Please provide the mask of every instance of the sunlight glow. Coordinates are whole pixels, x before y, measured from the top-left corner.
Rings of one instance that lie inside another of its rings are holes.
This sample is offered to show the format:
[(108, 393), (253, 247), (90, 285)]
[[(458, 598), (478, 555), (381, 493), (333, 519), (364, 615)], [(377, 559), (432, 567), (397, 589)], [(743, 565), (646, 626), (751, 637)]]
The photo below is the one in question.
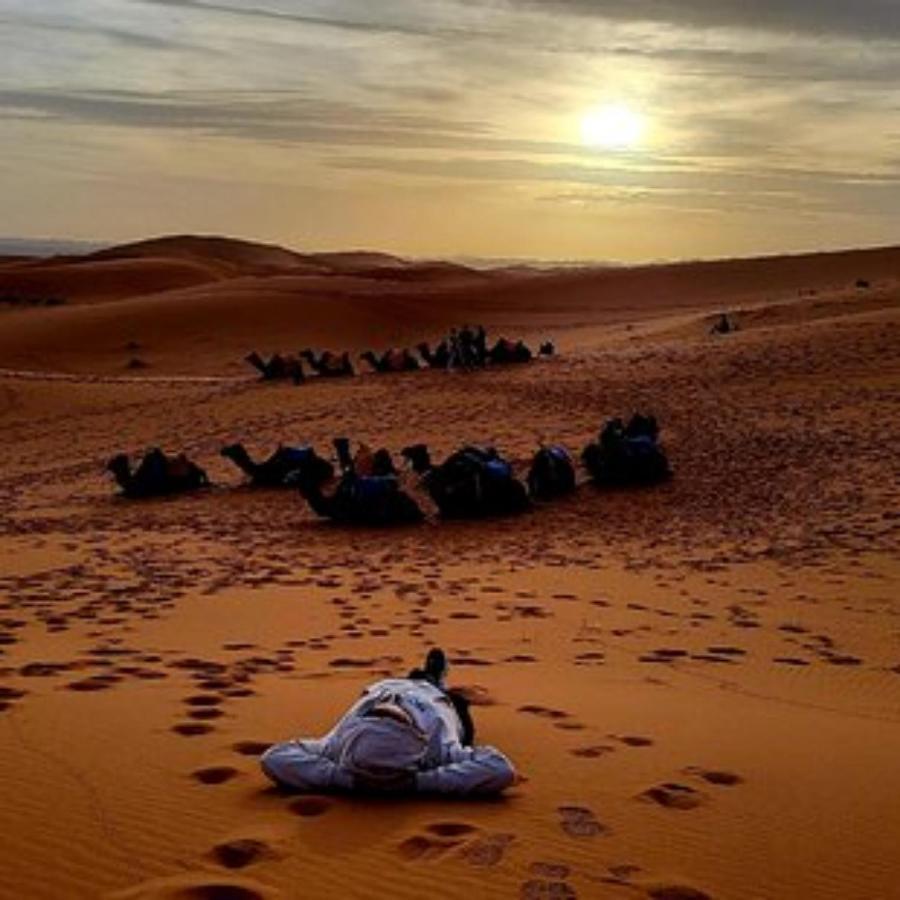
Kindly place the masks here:
[(587, 146), (618, 150), (633, 149), (639, 145), (646, 129), (646, 119), (624, 104), (612, 104), (593, 109), (582, 116), (581, 129), (582, 142)]

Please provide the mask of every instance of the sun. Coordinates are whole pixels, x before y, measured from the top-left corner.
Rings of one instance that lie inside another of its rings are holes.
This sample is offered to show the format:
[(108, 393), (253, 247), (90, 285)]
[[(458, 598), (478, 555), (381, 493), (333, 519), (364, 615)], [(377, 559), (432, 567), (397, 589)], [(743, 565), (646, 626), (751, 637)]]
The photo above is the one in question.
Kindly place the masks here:
[(646, 121), (644, 117), (625, 104), (610, 104), (590, 110), (582, 117), (581, 124), (582, 143), (590, 147), (599, 147), (615, 150), (635, 149), (640, 144), (646, 129)]

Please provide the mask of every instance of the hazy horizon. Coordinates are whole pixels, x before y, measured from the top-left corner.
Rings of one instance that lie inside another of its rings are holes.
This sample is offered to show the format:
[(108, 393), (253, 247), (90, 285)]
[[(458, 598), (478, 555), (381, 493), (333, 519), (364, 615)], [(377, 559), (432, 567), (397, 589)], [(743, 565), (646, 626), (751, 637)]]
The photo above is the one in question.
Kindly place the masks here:
[(6, 231), (28, 238), (123, 242), (165, 233), (225, 233), (305, 249), (370, 248), (406, 256), (636, 262), (760, 255), (900, 243), (900, 9), (892, 0), (775, 2), (624, 0), (439, 0), (369, 4), (355, 0), (128, 0), (72, 0), (62, 9), (38, 8), (25, 0), (0, 0), (0, 131), (5, 152), (0, 168)]
[(801, 256), (819, 253), (835, 253), (889, 249), (900, 244), (879, 244), (825, 247), (780, 252), (776, 254), (752, 253), (721, 256), (694, 256), (625, 260), (609, 258), (580, 258), (525, 256), (493, 256), (470, 254), (421, 255), (393, 253), (377, 246), (311, 247), (230, 234), (163, 234), (151, 235), (131, 241), (58, 239), (43, 237), (27, 238), (0, 236), (0, 256), (50, 257), (60, 255), (83, 255), (132, 243), (171, 238), (177, 239), (186, 237), (213, 238), (271, 245), (301, 254), (323, 254), (343, 252), (382, 253), (420, 262), (443, 261), (478, 268), (529, 266), (540, 268), (593, 266), (612, 267), (649, 266), (762, 258), (769, 256)]

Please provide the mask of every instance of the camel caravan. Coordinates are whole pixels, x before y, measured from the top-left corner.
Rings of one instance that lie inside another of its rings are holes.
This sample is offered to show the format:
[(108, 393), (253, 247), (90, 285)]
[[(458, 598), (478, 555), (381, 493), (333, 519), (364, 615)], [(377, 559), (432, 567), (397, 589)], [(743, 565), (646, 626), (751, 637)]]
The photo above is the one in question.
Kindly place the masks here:
[[(279, 446), (268, 458), (255, 462), (239, 442), (223, 447), (220, 454), (234, 463), (246, 477), (248, 485), (255, 488), (288, 488), (297, 490), (317, 516), (340, 524), (376, 527), (419, 523), (427, 517), (416, 499), (406, 489), (389, 449), (373, 450), (363, 442), (352, 454), (350, 440), (343, 437), (333, 440), (337, 466), (308, 446)], [(567, 450), (559, 445), (542, 445), (534, 454), (524, 481), (517, 479), (512, 463), (493, 447), (464, 446), (435, 466), (427, 445), (420, 443), (404, 447), (399, 454), (442, 519), (473, 519), (512, 515), (526, 511), (536, 502), (550, 501), (573, 493), (577, 487), (576, 464)], [(584, 446), (580, 459), (592, 483), (601, 488), (621, 488), (658, 484), (672, 477), (668, 459), (659, 441), (659, 427), (654, 416), (637, 413), (626, 423), (618, 418), (607, 421), (596, 439)], [(106, 464), (126, 497), (137, 498), (172, 495), (210, 486), (206, 473), (182, 454), (171, 458), (157, 448), (148, 452), (134, 470), (123, 453)]]
[[(459, 329), (454, 328), (433, 347), (427, 342), (420, 342), (414, 350), (406, 348), (391, 348), (380, 354), (370, 349), (358, 355), (358, 359), (366, 363), (372, 372), (381, 374), (417, 371), (424, 368), (450, 370), (469, 371), (493, 365), (506, 365), (530, 362), (536, 356), (555, 356), (555, 347), (552, 341), (543, 341), (536, 353), (522, 340), (512, 340), (501, 337), (490, 346), (485, 328), (465, 325)], [(327, 349), (317, 356), (313, 350), (307, 349), (294, 354), (275, 353), (268, 360), (254, 350), (244, 358), (266, 381), (289, 380), (296, 384), (302, 383), (312, 374), (322, 377), (353, 377), (356, 372), (349, 352), (336, 353)]]

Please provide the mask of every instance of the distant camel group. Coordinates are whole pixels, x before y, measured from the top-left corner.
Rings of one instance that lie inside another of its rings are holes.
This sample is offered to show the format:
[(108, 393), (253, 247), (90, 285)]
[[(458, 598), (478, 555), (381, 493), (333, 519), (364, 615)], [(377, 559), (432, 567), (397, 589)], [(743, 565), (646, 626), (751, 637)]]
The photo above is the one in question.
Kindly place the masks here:
[[(480, 330), (469, 340), (458, 338), (455, 332), (432, 347), (427, 341), (416, 345), (415, 351), (407, 348), (391, 348), (381, 353), (370, 350), (360, 353), (358, 358), (366, 362), (373, 372), (384, 374), (417, 371), (424, 368), (441, 369), (470, 369), (529, 362), (536, 355), (524, 341), (501, 338), (489, 347), (479, 336), (484, 332)], [(317, 355), (312, 349), (304, 349), (295, 354), (276, 353), (267, 359), (254, 350), (244, 358), (261, 376), (262, 380), (289, 380), (298, 385), (307, 379), (309, 373), (328, 378), (353, 377), (356, 373), (349, 351), (338, 353), (327, 350)], [(555, 347), (552, 341), (544, 341), (537, 351), (537, 356), (551, 356), (555, 354)]]
[[(246, 474), (252, 486), (272, 488), (296, 488), (318, 516), (343, 524), (378, 526), (417, 523), (426, 517), (416, 500), (402, 488), (398, 471), (388, 449), (373, 451), (363, 444), (353, 456), (348, 438), (336, 438), (334, 442), (340, 474), (331, 493), (325, 493), (324, 486), (335, 478), (336, 466), (309, 446), (281, 447), (261, 463), (253, 460), (241, 443), (223, 447), (221, 453)], [(576, 488), (576, 468), (570, 453), (560, 445), (541, 446), (534, 454), (524, 483), (516, 477), (511, 463), (492, 447), (465, 446), (435, 466), (425, 443), (403, 447), (401, 454), (444, 519), (465, 519), (509, 515), (527, 510), (534, 501), (548, 501), (572, 493)], [(594, 483), (605, 488), (655, 484), (670, 478), (671, 470), (660, 441), (656, 417), (637, 414), (626, 424), (619, 418), (607, 421), (597, 438), (584, 447), (580, 460)], [(209, 486), (210, 482), (203, 470), (182, 455), (171, 457), (154, 448), (132, 469), (124, 453), (113, 458), (107, 465), (125, 495), (136, 498), (174, 494)]]

